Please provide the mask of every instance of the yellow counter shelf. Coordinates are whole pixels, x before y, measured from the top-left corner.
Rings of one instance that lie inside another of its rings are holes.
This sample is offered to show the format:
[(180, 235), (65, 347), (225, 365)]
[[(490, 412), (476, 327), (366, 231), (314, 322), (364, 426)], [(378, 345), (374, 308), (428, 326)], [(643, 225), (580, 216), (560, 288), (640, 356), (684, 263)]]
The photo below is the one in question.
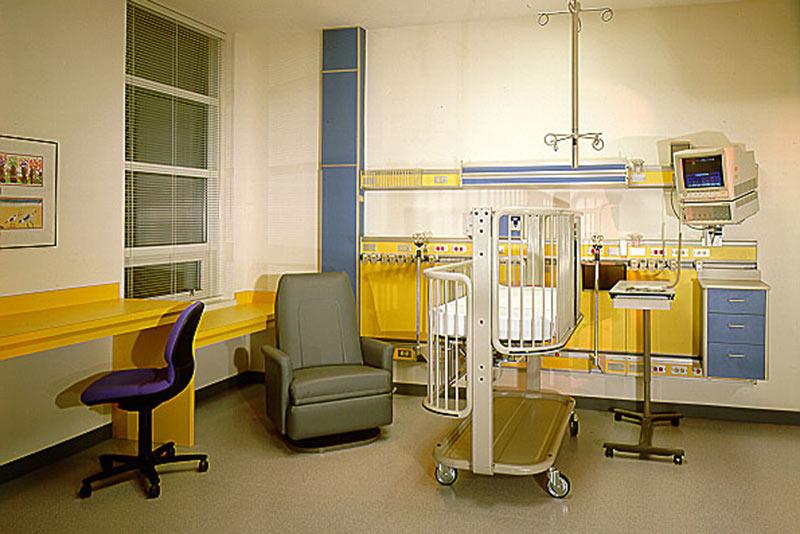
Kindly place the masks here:
[(260, 292), (264, 295), (256, 295), (255, 300), (248, 300), (247, 297), (241, 298), (237, 293), (237, 301), (235, 305), (214, 309), (205, 312), (198, 328), (195, 343), (195, 347), (204, 347), (219, 342), (264, 330), (267, 324), (274, 319), (274, 308), (275, 292)]
[[(114, 283), (95, 286), (0, 297), (0, 361), (83, 342), (109, 337), (113, 337), (113, 348), (110, 357), (112, 369), (162, 366), (164, 347), (172, 325), (188, 303), (166, 300), (120, 299), (119, 285)], [(200, 323), (195, 342), (197, 348), (264, 330), (274, 317), (274, 292), (246, 291), (237, 294), (236, 303), (207, 311)], [(175, 441), (178, 445), (192, 446), (194, 442), (194, 388), (191, 384), (184, 392), (155, 410), (154, 438), (156, 442)], [(135, 415), (115, 409), (112, 416), (115, 438), (137, 439), (137, 423)]]
[[(160, 300), (107, 298), (111, 295), (119, 295), (118, 283), (99, 286), (0, 297), (0, 361), (83, 342), (173, 324), (187, 302)], [(266, 323), (274, 319), (274, 292), (250, 292), (238, 293), (236, 304), (210, 310), (204, 314), (197, 333), (196, 346), (202, 347), (233, 338), (264, 330)], [(92, 300), (99, 295), (108, 300)], [(22, 309), (23, 313), (5, 313)], [(75, 303), (78, 298), (89, 301)]]
[[(85, 302), (63, 306), (64, 293), (75, 293), (69, 289), (42, 293), (54, 293), (52, 300), (43, 299), (41, 293), (0, 297), (0, 360), (21, 356), (83, 342), (174, 323), (181, 311), (186, 307), (186, 303), (170, 301), (131, 299), (120, 299)], [(43, 304), (55, 302), (63, 305), (35, 310), (27, 306), (21, 306), (26, 312), (9, 314), (3, 312), (19, 309), (10, 305), (20, 303), (20, 296)], [(98, 292), (105, 293), (106, 288), (97, 288)]]

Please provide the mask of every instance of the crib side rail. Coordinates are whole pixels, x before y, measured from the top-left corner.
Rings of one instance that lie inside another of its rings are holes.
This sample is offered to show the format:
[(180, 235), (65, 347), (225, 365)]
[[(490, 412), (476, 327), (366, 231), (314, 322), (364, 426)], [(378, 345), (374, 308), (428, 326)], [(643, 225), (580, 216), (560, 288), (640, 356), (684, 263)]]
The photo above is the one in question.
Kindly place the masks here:
[(472, 378), (472, 261), (466, 261), (427, 269), (423, 272), (428, 281), (428, 371), (427, 394), (423, 404), (426, 409), (438, 414), (461, 418), (468, 416), (472, 410), (471, 382)]
[(507, 208), (495, 211), (492, 232), (493, 243), (492, 282), (492, 342), (495, 350), (505, 355), (524, 355), (553, 352), (567, 343), (579, 320), (578, 294), (576, 270), (579, 262), (579, 215), (568, 210), (532, 208)]

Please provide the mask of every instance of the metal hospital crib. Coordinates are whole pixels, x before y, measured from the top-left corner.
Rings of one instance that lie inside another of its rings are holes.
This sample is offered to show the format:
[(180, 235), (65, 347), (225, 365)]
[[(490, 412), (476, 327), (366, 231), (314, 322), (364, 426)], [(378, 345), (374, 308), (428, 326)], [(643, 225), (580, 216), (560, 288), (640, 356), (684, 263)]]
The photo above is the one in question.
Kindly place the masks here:
[[(470, 469), (477, 474), (546, 475), (544, 487), (551, 496), (563, 499), (570, 491), (570, 481), (553, 466), (567, 427), (574, 436), (578, 431), (578, 422), (574, 412), (575, 401), (571, 397), (541, 390), (539, 356), (559, 350), (566, 344), (580, 321), (580, 218), (576, 212), (558, 209), (510, 208), (498, 210), (482, 208), (470, 211), (468, 223), (473, 242), (473, 259), (424, 270), (429, 285), (428, 328), (428, 390), (423, 406), (434, 413), (464, 419), (434, 448), (435, 478), (442, 485), (454, 484), (459, 469)], [(525, 390), (495, 389), (493, 377), (496, 362), (527, 357), (527, 386)]]

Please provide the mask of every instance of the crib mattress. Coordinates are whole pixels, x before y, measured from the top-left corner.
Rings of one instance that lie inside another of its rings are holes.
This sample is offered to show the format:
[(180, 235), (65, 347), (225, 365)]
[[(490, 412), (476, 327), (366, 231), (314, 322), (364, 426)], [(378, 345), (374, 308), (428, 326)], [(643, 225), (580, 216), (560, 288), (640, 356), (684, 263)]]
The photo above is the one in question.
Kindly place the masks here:
[[(546, 340), (551, 338), (554, 330), (555, 320), (556, 289), (537, 287), (514, 287), (500, 286), (498, 297), (498, 333), (500, 339), (524, 340), (529, 342)], [(467, 330), (467, 297), (461, 297), (431, 308), (433, 333), (440, 336), (465, 337)]]

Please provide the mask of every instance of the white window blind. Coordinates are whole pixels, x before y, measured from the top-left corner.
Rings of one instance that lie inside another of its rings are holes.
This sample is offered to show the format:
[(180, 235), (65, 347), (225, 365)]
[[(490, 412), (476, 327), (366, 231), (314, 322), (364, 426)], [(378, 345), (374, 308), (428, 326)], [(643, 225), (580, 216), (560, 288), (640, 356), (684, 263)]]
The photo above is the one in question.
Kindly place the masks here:
[(170, 297), (205, 298), (217, 296), (220, 290), (220, 204), (219, 200), (220, 84), (221, 40), (138, 4), (129, 3), (127, 8), (125, 192), (125, 296), (129, 298)]

